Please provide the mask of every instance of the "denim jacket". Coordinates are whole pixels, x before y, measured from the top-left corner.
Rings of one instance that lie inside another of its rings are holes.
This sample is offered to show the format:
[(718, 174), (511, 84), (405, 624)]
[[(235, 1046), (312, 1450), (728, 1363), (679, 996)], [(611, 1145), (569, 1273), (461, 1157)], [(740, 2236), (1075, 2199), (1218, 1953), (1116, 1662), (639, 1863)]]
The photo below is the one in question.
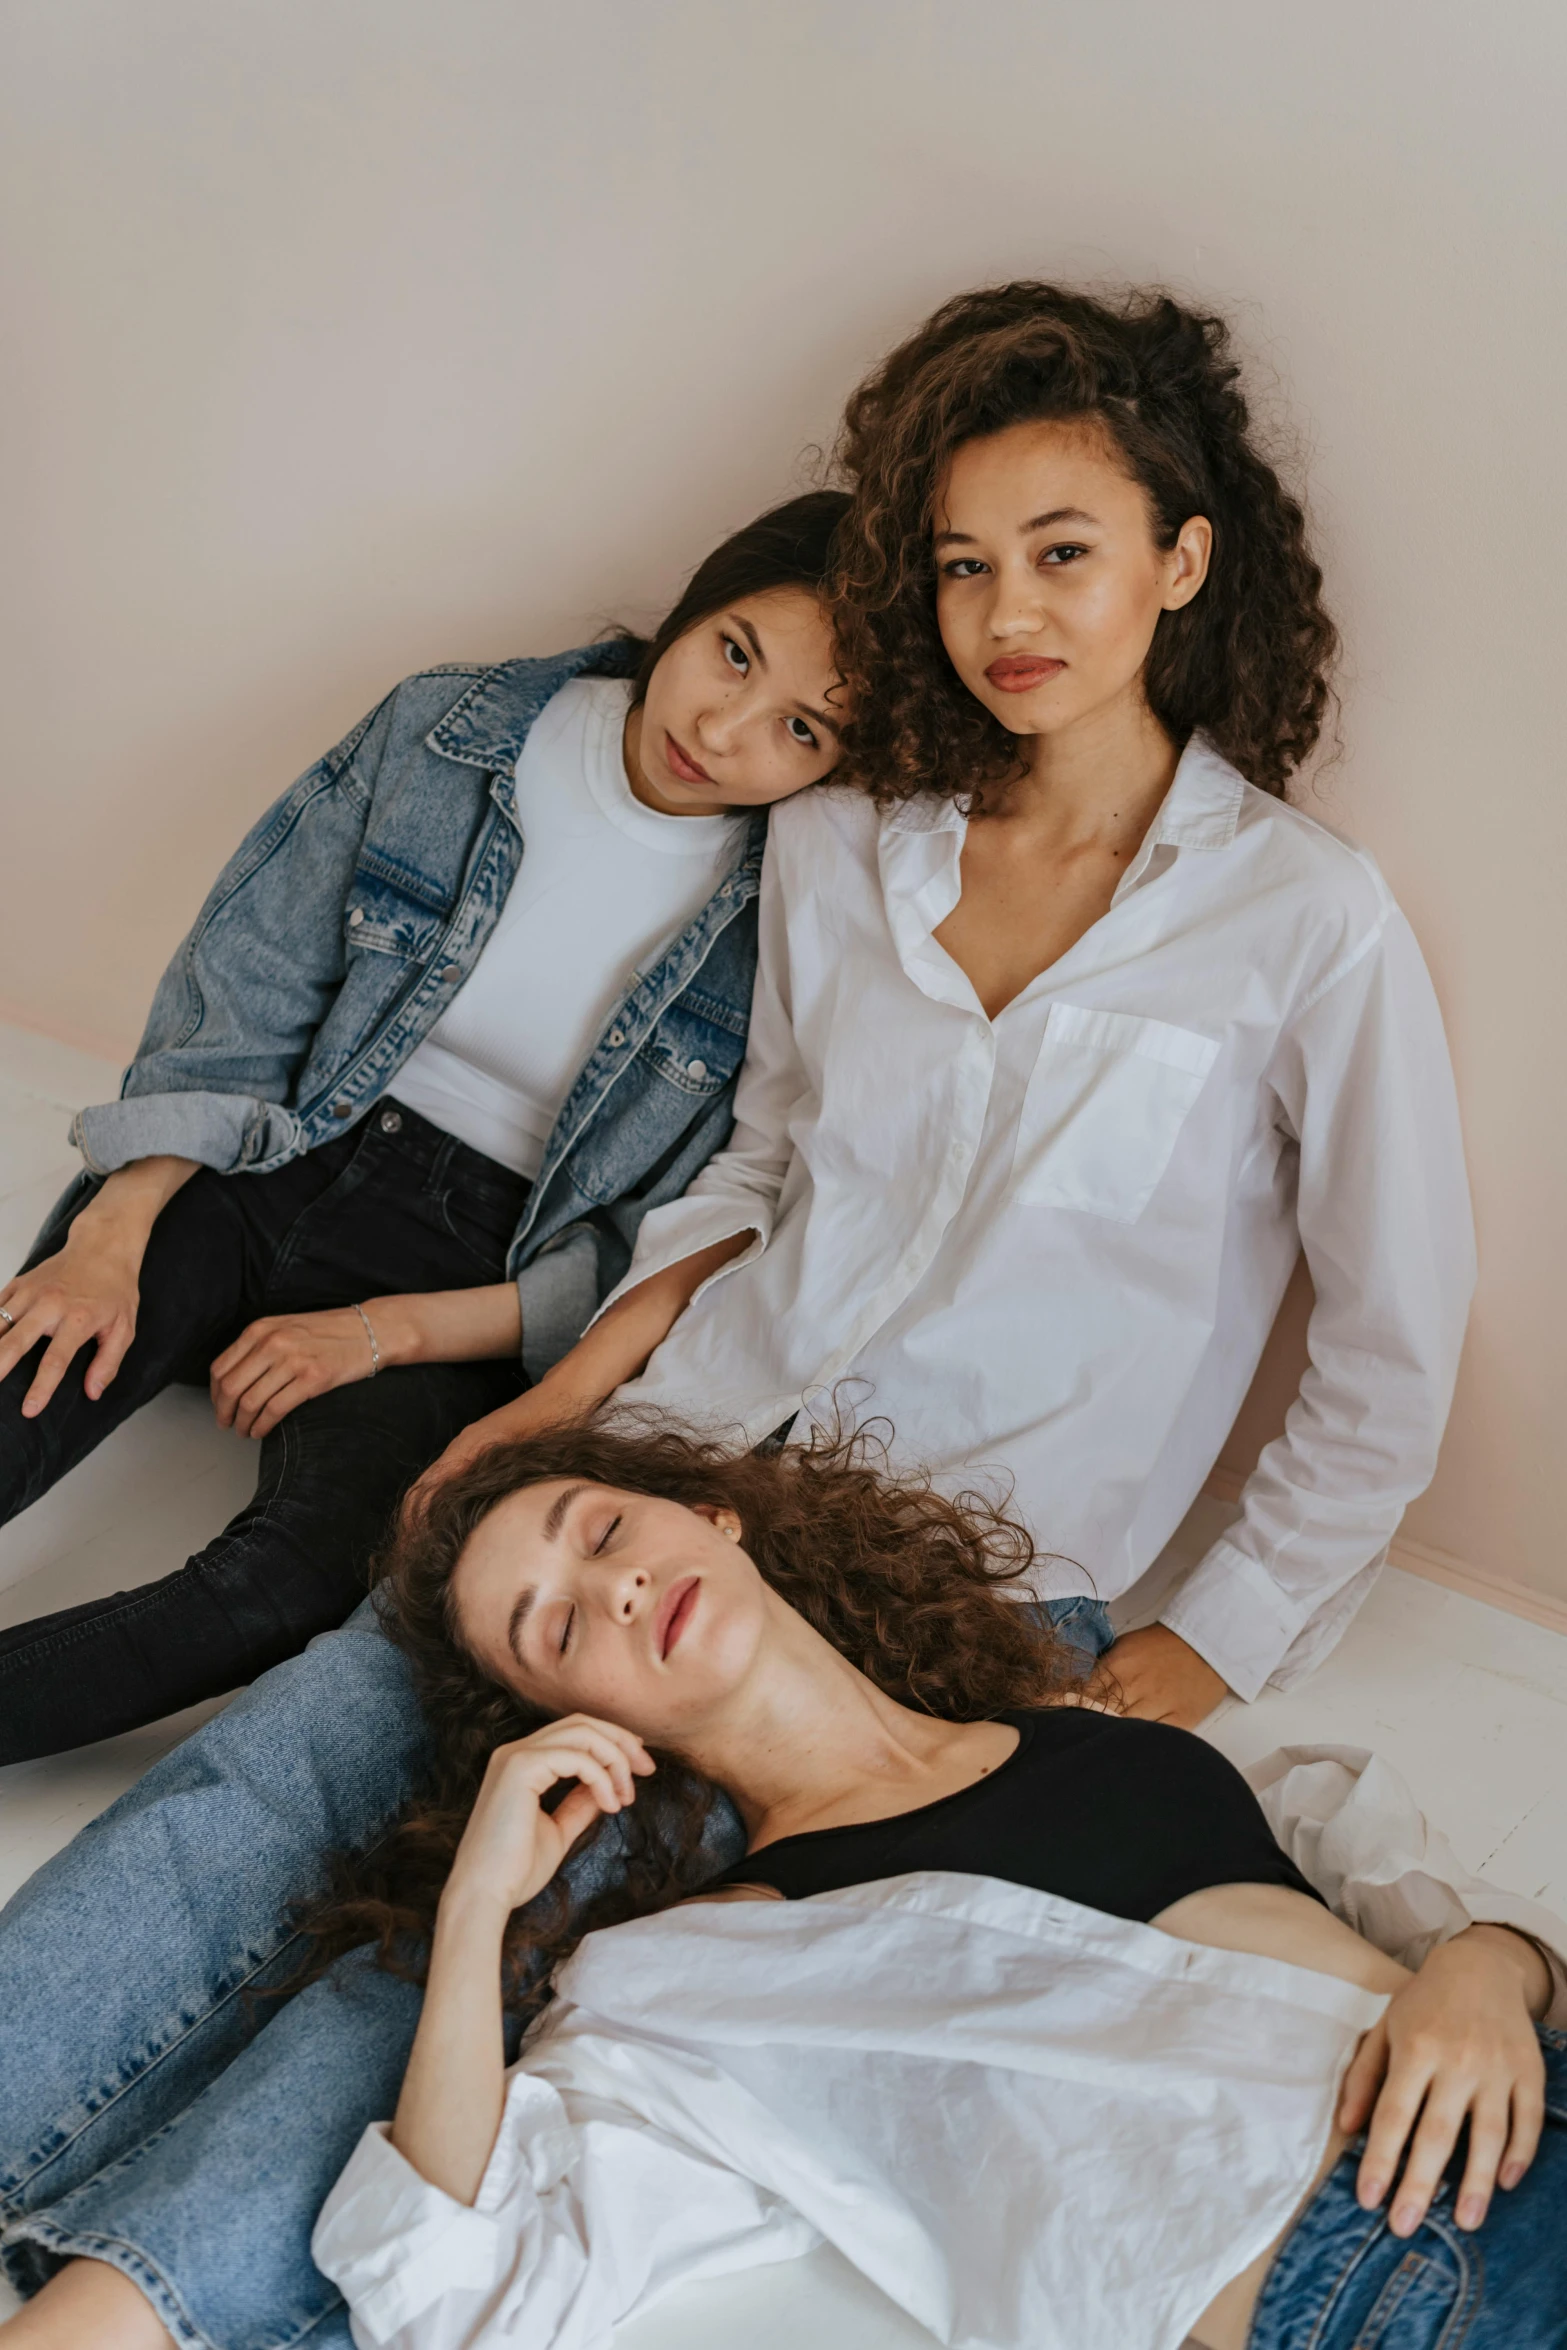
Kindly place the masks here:
[[(268, 1172), (343, 1130), (368, 1112), (472, 972), (524, 854), (513, 781), (527, 731), (554, 693), (578, 675), (628, 674), (630, 650), (614, 641), (545, 658), (433, 669), (409, 677), (263, 815), (225, 868), (161, 982), (119, 1100), (80, 1112), (71, 1134), (95, 1177), (149, 1154), (177, 1153), (225, 1173)], [(756, 901), (767, 821), (757, 816), (741, 859), (683, 935), (633, 983), (590, 1053), (560, 1111), (507, 1261), (522, 1297), (524, 1366), (534, 1378), (569, 1347), (626, 1268), (642, 1213), (680, 1193), (728, 1136), (756, 963)]]

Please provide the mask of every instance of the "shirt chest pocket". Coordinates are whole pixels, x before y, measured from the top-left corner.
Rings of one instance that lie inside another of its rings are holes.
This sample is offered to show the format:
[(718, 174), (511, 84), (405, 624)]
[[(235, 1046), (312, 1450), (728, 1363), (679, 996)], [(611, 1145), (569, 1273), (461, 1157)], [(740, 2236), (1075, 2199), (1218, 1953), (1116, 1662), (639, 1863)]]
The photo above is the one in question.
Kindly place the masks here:
[(1019, 1203), (1069, 1209), (1131, 1224), (1140, 1215), (1169, 1164), (1180, 1131), (1221, 1049), (1218, 1040), (1153, 1019), (1056, 1003), (1050, 1009), (1042, 1043), (1023, 1101), (1013, 1164), (1014, 1195)]

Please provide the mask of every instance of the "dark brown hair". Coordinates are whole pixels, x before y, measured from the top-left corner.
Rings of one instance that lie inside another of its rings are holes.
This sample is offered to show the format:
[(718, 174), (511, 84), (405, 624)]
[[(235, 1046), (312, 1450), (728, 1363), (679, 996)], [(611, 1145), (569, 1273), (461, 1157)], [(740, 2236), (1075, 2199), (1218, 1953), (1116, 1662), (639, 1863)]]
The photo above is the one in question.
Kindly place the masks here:
[[(975, 1493), (947, 1499), (922, 1476), (889, 1474), (882, 1442), (867, 1430), (769, 1454), (743, 1454), (650, 1415), (607, 1415), (491, 1449), (435, 1492), (426, 1512), (400, 1535), (379, 1593), (383, 1623), (408, 1658), (434, 1736), (432, 1779), (385, 1842), (363, 1859), (338, 1865), (333, 1896), (305, 1920), (314, 1939), (313, 1974), (346, 1949), (373, 1941), (380, 1965), (422, 1981), (424, 1946), (457, 1844), (494, 1748), (538, 1728), (547, 1717), (492, 1680), (463, 1645), (453, 1613), (452, 1575), (467, 1540), (490, 1511), (518, 1490), (547, 1480), (579, 1480), (684, 1503), (726, 1506), (739, 1516), (745, 1548), (768, 1583), (882, 1691), (949, 1721), (979, 1720), (1044, 1703), (1080, 1682), (1085, 1660), (1071, 1644), (1028, 1621), (1007, 1593), (1037, 1556), (1028, 1531), (991, 1498)], [(548, 1976), (586, 1931), (671, 1905), (715, 1873), (702, 1841), (716, 1789), (677, 1756), (654, 1749), (659, 1768), (625, 1812), (601, 1819), (571, 1859), (581, 1888), (583, 1859), (621, 1857), (624, 1866), (600, 1871), (600, 1888), (573, 1902), (559, 1881), (510, 1920), (504, 1961), (509, 2006), (524, 2014), (548, 1997)]]
[(633, 702), (642, 702), (658, 660), (676, 641), (705, 620), (740, 600), (776, 589), (798, 587), (825, 599), (834, 568), (836, 533), (850, 502), (846, 492), (823, 488), (799, 496), (760, 515), (715, 548), (697, 568), (680, 597), (649, 640), (624, 631), (622, 639), (638, 656), (633, 683)]
[(1203, 588), (1183, 610), (1161, 613), (1142, 676), (1148, 706), (1178, 748), (1199, 728), (1252, 783), (1276, 795), (1317, 741), (1329, 703), (1328, 671), (1338, 645), (1300, 507), (1255, 445), (1226, 322), (1146, 288), (1112, 299), (1028, 281), (963, 294), (945, 304), (863, 381), (848, 401), (837, 457), (855, 492), (842, 532), (834, 616), (852, 715), (836, 775), (889, 804), (923, 792), (975, 798), (1022, 771), (1018, 741), (965, 689), (949, 662), (936, 627), (933, 507), (954, 452), (967, 443), (1023, 422), (1094, 419), (1147, 497), (1156, 543), (1168, 549), (1191, 516), (1206, 515), (1214, 528), (1213, 560)]

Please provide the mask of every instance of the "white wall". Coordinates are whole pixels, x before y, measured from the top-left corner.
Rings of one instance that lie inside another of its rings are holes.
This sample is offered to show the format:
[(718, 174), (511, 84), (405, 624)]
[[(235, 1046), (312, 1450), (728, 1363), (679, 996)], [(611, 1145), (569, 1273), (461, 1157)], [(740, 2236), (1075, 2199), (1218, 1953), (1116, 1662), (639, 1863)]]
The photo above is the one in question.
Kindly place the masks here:
[(1567, 16), (1556, 6), (1417, 0), (1100, 0), (1091, 10), (1038, 0), (558, 0), (11, 0), (0, 61), (0, 198), (8, 355), (0, 379), (5, 551), (0, 1006), (14, 1019), (127, 1052), (156, 973), (245, 821), (405, 669), (430, 660), (558, 646), (614, 613), (649, 613), (719, 531), (792, 485), (856, 371), (943, 294), (1008, 273), (1160, 277), (1230, 308), (1300, 436), (1335, 599), (1351, 644), (1346, 757), (1319, 804), (1375, 847), (1426, 945), (1449, 1016), (1468, 1120), (1486, 1268), (1458, 1407), (1438, 1484), (1410, 1518), (1413, 1537), (1476, 1572), (1565, 1602), (1567, 1256), (1557, 1240), (1567, 1142), (1557, 1028), (1567, 980), (1567, 805), (1559, 751), (1566, 532), (1561, 445)]

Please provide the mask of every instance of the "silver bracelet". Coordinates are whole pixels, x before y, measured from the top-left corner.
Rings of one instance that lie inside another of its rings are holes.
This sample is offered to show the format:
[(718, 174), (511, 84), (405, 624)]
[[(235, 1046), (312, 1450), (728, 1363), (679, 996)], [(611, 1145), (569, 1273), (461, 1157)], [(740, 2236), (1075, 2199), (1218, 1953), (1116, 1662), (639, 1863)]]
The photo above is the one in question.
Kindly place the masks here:
[(369, 1319), (362, 1306), (356, 1303), (351, 1308), (359, 1316), (370, 1344), (372, 1359), (371, 1377), (376, 1376), (381, 1366), (380, 1352), (375, 1333)]

